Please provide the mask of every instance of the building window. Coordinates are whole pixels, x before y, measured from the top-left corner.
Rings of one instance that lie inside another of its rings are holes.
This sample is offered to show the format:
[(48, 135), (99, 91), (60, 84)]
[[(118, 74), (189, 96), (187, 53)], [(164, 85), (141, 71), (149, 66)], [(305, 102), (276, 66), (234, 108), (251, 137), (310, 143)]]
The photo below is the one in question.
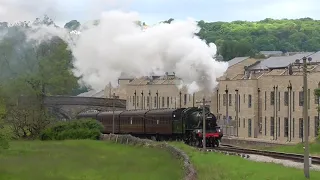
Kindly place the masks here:
[(169, 109), (170, 105), (170, 99), (171, 98), (167, 97), (167, 106)]
[(248, 137), (251, 137), (251, 119), (248, 119)]
[(281, 130), (280, 125), (281, 127), (280, 121), (280, 117), (278, 117), (278, 137), (280, 137), (280, 130), (281, 132), (280, 128)]
[(229, 94), (229, 100), (228, 98), (229, 104), (229, 106), (232, 106), (232, 94)]
[(220, 105), (221, 101), (220, 94), (218, 96), (218, 107), (220, 111)]
[(300, 91), (299, 94), (299, 106), (303, 106), (304, 98), (303, 100), (304, 94), (303, 96), (303, 91)]
[(135, 96), (133, 96), (133, 102), (132, 100), (133, 104), (131, 105), (135, 106)]
[(270, 93), (270, 105), (274, 105), (275, 92), (273, 91), (271, 92)]
[(310, 135), (310, 116), (308, 116), (308, 128), (307, 126), (308, 130), (308, 138)]
[(165, 97), (162, 97), (162, 107), (166, 106), (165, 105)]
[(262, 132), (262, 117), (260, 117), (259, 120), (259, 133), (261, 136)]
[(240, 102), (240, 94), (239, 96), (239, 103), (238, 104), (239, 106), (238, 109), (240, 113), (241, 100)]
[(238, 122), (238, 127), (242, 127), (240, 125), (241, 119), (239, 117)]
[(265, 96), (264, 100), (265, 110), (267, 110), (267, 92), (265, 90)]
[(285, 93), (284, 91), (284, 106), (288, 106), (289, 98), (289, 94), (287, 90)]
[(129, 98), (129, 102), (131, 102), (131, 95)]
[(189, 93), (189, 101), (191, 101), (191, 95)]
[(245, 117), (243, 120), (243, 128), (245, 128)]
[(248, 108), (251, 108), (252, 104), (252, 95), (248, 95)]
[(274, 123), (274, 117), (271, 117), (270, 120), (270, 136), (274, 136), (274, 125), (275, 121)]
[(303, 118), (299, 118), (299, 138), (303, 138)]
[(293, 105), (292, 103), (293, 111), (294, 113), (295, 109), (295, 92), (292, 92), (292, 101)]
[(295, 118), (293, 118), (292, 121), (292, 136), (294, 139), (295, 135)]
[(264, 128), (265, 128), (265, 132), (264, 133), (266, 137), (267, 134), (267, 117), (265, 117)]
[(143, 98), (142, 107), (144, 110), (145, 106), (145, 96)]
[(150, 105), (150, 100), (148, 95), (147, 97), (147, 105), (148, 109)]
[(245, 102), (246, 96), (245, 93), (243, 98), (244, 104), (246, 101)]
[(280, 101), (280, 97), (281, 93), (279, 91), (278, 93), (278, 102), (277, 100), (278, 104), (278, 111), (280, 111), (280, 106), (281, 102)]
[(308, 89), (308, 109), (310, 109), (310, 89)]
[(288, 125), (288, 118), (284, 118), (284, 137), (288, 137), (288, 128), (289, 130)]
[(154, 100), (154, 106), (156, 109), (157, 105), (157, 97), (155, 95)]
[(173, 104), (173, 99), (174, 98), (170, 97), (171, 101), (171, 104)]
[(137, 107), (139, 107), (139, 96), (135, 97), (137, 98)]
[(187, 103), (187, 94), (184, 94), (184, 105), (188, 104)]
[(226, 95), (226, 94), (223, 94), (223, 106), (226, 106), (226, 100), (227, 102)]
[(237, 111), (237, 94), (235, 94), (234, 98), (235, 96), (235, 111)]
[(319, 118), (320, 117), (316, 116), (314, 118), (314, 124), (315, 122), (314, 128), (315, 132), (314, 133), (316, 138), (318, 136), (319, 132)]

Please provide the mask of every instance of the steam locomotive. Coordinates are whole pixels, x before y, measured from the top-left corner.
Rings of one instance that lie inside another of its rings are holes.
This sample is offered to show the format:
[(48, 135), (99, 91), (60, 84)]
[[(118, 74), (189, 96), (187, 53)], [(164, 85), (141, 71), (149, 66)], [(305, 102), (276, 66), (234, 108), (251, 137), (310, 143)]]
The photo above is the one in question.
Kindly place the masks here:
[[(116, 111), (114, 112), (110, 111), (104, 112), (87, 112), (78, 114), (77, 119), (86, 118), (90, 118), (95, 119), (102, 123), (104, 127), (103, 133), (111, 133), (114, 131), (115, 134), (130, 134), (137, 137), (144, 138), (150, 138), (158, 141), (167, 140), (182, 140), (187, 144), (194, 146), (201, 147), (203, 138), (202, 132), (203, 126), (203, 112), (202, 108), (194, 107), (189, 108), (167, 109), (137, 110)], [(217, 120), (214, 114), (210, 112), (209, 108), (205, 107), (206, 119), (206, 145), (213, 147), (218, 146), (223, 136), (221, 129), (217, 125)]]

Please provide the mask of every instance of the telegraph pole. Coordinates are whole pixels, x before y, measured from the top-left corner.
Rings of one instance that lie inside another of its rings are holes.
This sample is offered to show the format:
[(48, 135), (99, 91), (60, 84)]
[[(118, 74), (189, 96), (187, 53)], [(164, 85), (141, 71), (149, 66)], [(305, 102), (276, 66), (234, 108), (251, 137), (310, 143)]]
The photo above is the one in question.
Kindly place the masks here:
[(205, 107), (206, 103), (210, 103), (212, 101), (205, 101), (205, 96), (203, 96), (202, 102), (195, 102), (198, 103), (202, 103), (202, 107), (203, 123), (203, 134), (202, 132), (203, 136), (203, 143), (202, 141), (203, 145), (203, 151), (206, 152), (206, 131), (205, 126), (206, 128), (205, 124), (206, 126), (206, 120), (205, 122), (206, 118)]
[[(308, 127), (308, 95), (307, 90), (308, 92), (307, 81), (307, 58), (305, 57), (303, 57), (303, 93), (304, 97), (303, 106), (303, 110), (304, 128), (304, 141), (305, 145), (304, 154), (304, 174), (307, 179), (311, 178), (310, 177), (309, 172), (309, 144), (308, 140), (309, 136)], [(308, 59), (310, 61), (312, 60), (310, 56)]]
[(112, 133), (115, 134), (115, 93), (113, 93), (113, 114), (112, 118), (113, 122), (112, 129)]

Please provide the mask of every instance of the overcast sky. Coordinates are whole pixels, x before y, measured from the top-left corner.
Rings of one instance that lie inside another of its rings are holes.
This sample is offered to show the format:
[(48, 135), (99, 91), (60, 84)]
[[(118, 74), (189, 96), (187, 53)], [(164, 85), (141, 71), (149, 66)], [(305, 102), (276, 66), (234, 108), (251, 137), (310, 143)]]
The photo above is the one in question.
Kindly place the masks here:
[(273, 18), (293, 18), (310, 17), (316, 19), (320, 19), (320, 4), (320, 0), (0, 0), (0, 20), (17, 18), (17, 12), (20, 18), (25, 18), (35, 16), (46, 13), (52, 17), (58, 22), (63, 23), (73, 19), (84, 21), (98, 18), (101, 11), (113, 9), (119, 9), (127, 11), (137, 11), (141, 16), (141, 20), (151, 24), (171, 18), (180, 19), (191, 17), (198, 20), (202, 19), (208, 21), (222, 21), (245, 20), (252, 21), (264, 19), (268, 17)]

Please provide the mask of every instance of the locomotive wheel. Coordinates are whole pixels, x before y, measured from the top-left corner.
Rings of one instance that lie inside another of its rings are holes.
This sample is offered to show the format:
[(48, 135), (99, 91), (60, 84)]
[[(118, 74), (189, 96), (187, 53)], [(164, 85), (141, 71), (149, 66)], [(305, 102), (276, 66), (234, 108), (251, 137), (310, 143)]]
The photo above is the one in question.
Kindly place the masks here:
[(215, 140), (215, 144), (218, 148), (220, 144), (219, 140)]

